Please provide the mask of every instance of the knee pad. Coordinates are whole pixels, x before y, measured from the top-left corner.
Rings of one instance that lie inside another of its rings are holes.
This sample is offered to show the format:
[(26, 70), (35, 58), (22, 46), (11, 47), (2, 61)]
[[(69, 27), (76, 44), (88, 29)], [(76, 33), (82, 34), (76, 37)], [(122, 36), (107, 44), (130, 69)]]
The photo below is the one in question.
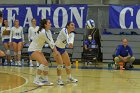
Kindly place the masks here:
[(70, 66), (66, 66), (67, 69), (71, 69), (71, 64)]
[(8, 55), (10, 55), (10, 50), (7, 50), (6, 53)]
[(57, 68), (58, 70), (62, 70), (63, 69), (63, 65), (58, 65)]
[(21, 51), (18, 51), (18, 54), (21, 55)]
[(37, 68), (40, 70), (44, 71), (48, 71), (49, 69), (49, 67), (42, 64)]

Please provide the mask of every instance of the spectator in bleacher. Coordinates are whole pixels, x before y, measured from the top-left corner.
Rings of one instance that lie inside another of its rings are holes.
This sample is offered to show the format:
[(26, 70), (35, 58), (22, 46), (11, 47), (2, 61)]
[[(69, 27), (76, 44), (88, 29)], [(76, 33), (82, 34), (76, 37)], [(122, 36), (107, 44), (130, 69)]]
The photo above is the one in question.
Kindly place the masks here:
[[(28, 33), (28, 39), (31, 44), (32, 41), (34, 36), (36, 35), (39, 28), (40, 27), (36, 25), (36, 19), (34, 18), (30, 21), (32, 22), (32, 26), (30, 28), (29, 26)], [(31, 57), (30, 58), (30, 67), (34, 66), (33, 65)], [(39, 63), (36, 61), (37, 66), (39, 66)]]
[(98, 56), (97, 60), (100, 61), (102, 61), (102, 55), (101, 48), (101, 44), (100, 40), (101, 38), (100, 34), (99, 29), (95, 27), (95, 23), (94, 20), (90, 19), (88, 21), (87, 19), (86, 25), (88, 32), (87, 30), (88, 34), (86, 35), (91, 35), (95, 41), (98, 46)]
[(87, 51), (92, 51), (93, 49), (94, 48), (95, 48), (96, 43), (94, 39), (93, 40), (91, 35), (88, 35), (88, 40), (87, 38), (84, 42), (84, 50)]
[(14, 53), (15, 65), (17, 65), (21, 66), (21, 51), (23, 47), (24, 41), (23, 26), (22, 28), (19, 24), (19, 20), (15, 19), (14, 24), (14, 25), (11, 29), (10, 36), (10, 40), (11, 44), (13, 47)]
[[(123, 62), (125, 65), (126, 63), (125, 67), (126, 69), (133, 68), (132, 62), (133, 63), (135, 59), (134, 55), (133, 57), (133, 52), (131, 48), (128, 44), (128, 40), (127, 39), (123, 39), (122, 41), (122, 45), (119, 45), (116, 51), (116, 57), (114, 58), (115, 64), (118, 64), (118, 62)], [(127, 63), (129, 64), (126, 64)]]
[(3, 23), (1, 29), (1, 34), (2, 40), (5, 50), (6, 57), (5, 61), (5, 65), (6, 65), (8, 61), (8, 64), (11, 64), (12, 60), (11, 61), (10, 50), (10, 41), (9, 43), (10, 35), (10, 31), (11, 29), (8, 24), (8, 20), (3, 20)]

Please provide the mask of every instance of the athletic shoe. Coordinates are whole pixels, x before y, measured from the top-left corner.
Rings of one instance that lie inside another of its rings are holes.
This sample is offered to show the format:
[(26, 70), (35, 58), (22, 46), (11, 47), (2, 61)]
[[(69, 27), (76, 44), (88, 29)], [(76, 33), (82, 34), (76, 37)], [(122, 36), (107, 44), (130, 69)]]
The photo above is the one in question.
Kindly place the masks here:
[(45, 85), (50, 86), (55, 85), (53, 83), (49, 81), (46, 81), (42, 83), (45, 83)]
[(77, 83), (78, 81), (78, 80), (73, 78), (72, 76), (71, 78), (67, 78), (66, 82), (67, 81), (68, 82)]
[(22, 66), (21, 62), (18, 62), (18, 66)]
[(17, 64), (19, 63), (15, 62), (15, 66), (19, 65)]
[(48, 81), (48, 80), (41, 77), (40, 76), (39, 81), (42, 81), (40, 82), (45, 83), (45, 85), (52, 86), (54, 84), (52, 82)]
[(58, 85), (64, 85), (63, 81), (60, 79), (58, 79), (57, 82)]
[(33, 67), (33, 64), (30, 63), (30, 67)]
[(38, 68), (40, 64), (37, 62), (36, 61), (36, 65)]
[(44, 85), (46, 84), (40, 81), (41, 80), (34, 79), (33, 83), (41, 86)]

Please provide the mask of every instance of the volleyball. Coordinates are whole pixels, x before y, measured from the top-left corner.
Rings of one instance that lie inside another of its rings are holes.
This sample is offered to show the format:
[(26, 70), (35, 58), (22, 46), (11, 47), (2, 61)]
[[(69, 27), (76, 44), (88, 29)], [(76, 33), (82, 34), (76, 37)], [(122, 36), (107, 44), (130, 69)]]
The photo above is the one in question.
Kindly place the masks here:
[(95, 24), (94, 20), (91, 19), (87, 20), (86, 25), (87, 30), (88, 29), (92, 29), (95, 28)]

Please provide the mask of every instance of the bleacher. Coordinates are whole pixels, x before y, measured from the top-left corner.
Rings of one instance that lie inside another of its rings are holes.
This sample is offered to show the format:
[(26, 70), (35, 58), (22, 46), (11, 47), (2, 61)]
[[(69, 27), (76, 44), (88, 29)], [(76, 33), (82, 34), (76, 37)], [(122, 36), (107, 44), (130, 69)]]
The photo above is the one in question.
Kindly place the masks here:
[(140, 40), (140, 35), (120, 35), (119, 34), (121, 31), (129, 33), (131, 33), (131, 31), (134, 31), (138, 33), (138, 34), (140, 33), (137, 28), (135, 31), (135, 29), (131, 30), (130, 29), (128, 30), (113, 29), (109, 29), (108, 31), (113, 33), (114, 34), (116, 35), (101, 35), (102, 50), (103, 54), (103, 62), (112, 62), (112, 54), (114, 53), (115, 49), (117, 46), (117, 45), (122, 44), (121, 40), (124, 38), (128, 39), (128, 43), (132, 48), (134, 55), (135, 58), (138, 59), (139, 59), (140, 53), (140, 47), (139, 49), (140, 43), (139, 44)]

